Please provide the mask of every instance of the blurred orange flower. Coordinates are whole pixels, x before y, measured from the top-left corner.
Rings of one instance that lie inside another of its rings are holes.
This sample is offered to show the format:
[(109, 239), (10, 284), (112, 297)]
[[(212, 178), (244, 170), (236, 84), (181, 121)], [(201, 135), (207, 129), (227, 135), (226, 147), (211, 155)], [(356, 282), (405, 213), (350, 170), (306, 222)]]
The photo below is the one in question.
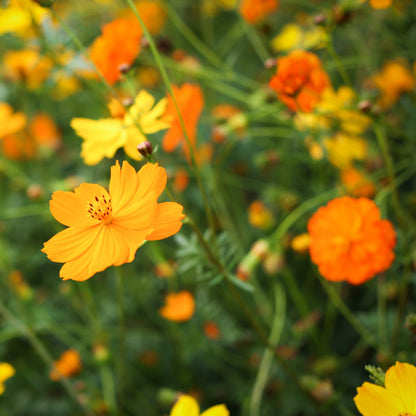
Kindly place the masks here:
[(6, 136), (17, 132), (21, 130), (25, 127), (26, 123), (26, 118), (25, 114), (21, 113), (13, 113), (13, 108), (8, 104), (0, 101), (0, 139)]
[(182, 322), (191, 319), (194, 313), (195, 309), (195, 303), (194, 296), (188, 291), (181, 291), (177, 293), (171, 293), (166, 296), (165, 301), (165, 306), (159, 309), (159, 314), (164, 318), (176, 322)]
[[(140, 0), (135, 2), (135, 6), (138, 12), (146, 27), (152, 35), (156, 35), (160, 33), (165, 23), (166, 19), (166, 11), (158, 1), (150, 0)], [(128, 10), (122, 17), (130, 19), (136, 19), (136, 17), (131, 9)]]
[(378, 101), (378, 105), (384, 110), (389, 108), (398, 101), (402, 93), (413, 90), (415, 87), (415, 79), (410, 69), (401, 61), (389, 61), (384, 64), (380, 72), (379, 72), (372, 77), (370, 81), (374, 82), (375, 86), (380, 90), (381, 95)]
[(102, 29), (102, 35), (96, 38), (91, 46), (90, 53), (91, 59), (107, 81), (111, 85), (118, 81), (121, 75), (119, 68), (123, 64), (131, 65), (140, 52), (140, 40), (142, 36), (142, 30), (139, 23), (133, 19), (117, 19), (105, 25)]
[(392, 0), (370, 0), (370, 6), (376, 9), (382, 9), (390, 7), (392, 3)]
[(4, 137), (1, 142), (1, 146), (3, 154), (8, 158), (12, 160), (26, 160), (30, 159), (35, 158), (37, 154), (37, 150), (36, 145), (32, 137), (24, 130), (17, 133), (11, 134)]
[(363, 197), (372, 198), (376, 192), (376, 188), (373, 182), (360, 171), (353, 167), (349, 167), (341, 170), (341, 180), (347, 192), (351, 195), (355, 197)]
[(330, 81), (328, 76), (322, 67), (320, 59), (313, 53), (300, 50), (292, 51), (289, 55), (277, 59), (277, 68), (276, 73), (271, 79), (269, 83), (270, 87), (275, 91), (279, 99), (289, 108), (294, 111), (298, 111), (311, 112), (320, 100), (322, 95), (326, 88), (330, 87)]
[(47, 113), (38, 113), (33, 117), (29, 126), (29, 130), (31, 135), (39, 147), (50, 149), (58, 149), (61, 144), (62, 135), (54, 121)]
[(279, 5), (279, 0), (242, 0), (240, 7), (240, 13), (242, 16), (248, 23), (253, 24), (257, 23), (261, 20), (266, 16), (276, 11)]
[(396, 244), (396, 236), (392, 224), (387, 220), (381, 220), (379, 210), (373, 201), (366, 198), (354, 198), (347, 196), (331, 200), (325, 207), (321, 207), (311, 218), (308, 223), (308, 231), (311, 237), (310, 246), (310, 253), (312, 261), (317, 265), (322, 276), (331, 281), (347, 281), (353, 284), (361, 284), (390, 267), (395, 257), (393, 250)]
[(147, 163), (137, 172), (128, 162), (123, 162), (122, 168), (117, 161), (111, 169), (111, 177), (108, 191), (100, 185), (83, 183), (72, 192), (57, 191), (53, 193), (50, 203), (50, 210), (55, 219), (69, 227), (56, 235), (44, 244), (43, 252), (54, 262), (65, 263), (60, 271), (60, 277), (65, 280), (69, 279), (83, 281), (112, 265), (116, 266), (133, 261), (137, 250), (145, 240), (160, 240), (177, 233), (182, 225), (181, 221), (184, 217), (181, 205), (173, 202), (158, 203), (157, 199), (165, 188), (167, 179), (166, 170), (156, 164)]
[(5, 78), (6, 78), (14, 82), (22, 82), (31, 90), (37, 89), (48, 77), (53, 66), (52, 61), (47, 57), (41, 55), (37, 50), (29, 49), (23, 50), (11, 50), (6, 52), (3, 56), (3, 71)]
[(54, 363), (54, 368), (50, 372), (49, 376), (53, 381), (57, 381), (64, 377), (71, 377), (75, 375), (80, 372), (82, 367), (81, 358), (78, 352), (74, 349), (70, 349), (64, 352), (63, 352), (59, 359)]
[(251, 203), (248, 209), (248, 213), (249, 223), (254, 227), (261, 229), (266, 229), (270, 227), (274, 221), (274, 217), (272, 212), (265, 206), (263, 202), (259, 201), (255, 201)]
[(213, 321), (206, 321), (203, 327), (204, 333), (206, 337), (212, 340), (219, 340), (221, 336), (221, 332), (217, 324)]
[[(196, 139), (197, 124), (204, 105), (204, 97), (200, 87), (189, 83), (185, 83), (180, 87), (172, 84), (172, 89), (184, 122), (188, 138), (192, 146), (195, 147)], [(171, 122), (171, 127), (166, 133), (163, 138), (162, 147), (165, 152), (172, 152), (181, 144), (189, 161), (190, 158), (190, 152), (172, 97), (168, 94), (168, 102), (165, 114), (165, 120)]]
[(183, 192), (187, 187), (189, 183), (189, 176), (188, 172), (184, 169), (183, 168), (179, 168), (175, 171), (174, 178), (173, 187), (176, 192)]

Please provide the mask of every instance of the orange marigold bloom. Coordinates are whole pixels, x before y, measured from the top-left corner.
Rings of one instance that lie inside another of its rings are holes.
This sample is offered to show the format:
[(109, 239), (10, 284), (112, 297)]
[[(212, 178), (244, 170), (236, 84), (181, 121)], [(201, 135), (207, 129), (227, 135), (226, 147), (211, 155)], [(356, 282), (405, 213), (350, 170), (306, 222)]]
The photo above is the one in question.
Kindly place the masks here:
[(242, 0), (240, 7), (240, 13), (245, 20), (250, 24), (254, 24), (258, 22), (268, 15), (274, 12), (278, 8), (279, 4), (279, 0)]
[(194, 296), (188, 291), (181, 291), (177, 293), (171, 293), (166, 296), (165, 302), (165, 306), (159, 309), (159, 314), (166, 319), (176, 322), (182, 322), (191, 319), (194, 313), (195, 309), (195, 303)]
[[(189, 83), (185, 83), (180, 87), (172, 84), (172, 89), (184, 122), (188, 138), (192, 146), (195, 147), (197, 126), (198, 121), (204, 105), (204, 97), (200, 87)], [(162, 146), (164, 151), (171, 152), (181, 144), (189, 161), (190, 153), (172, 97), (168, 94), (168, 103), (165, 115), (165, 119), (171, 121), (171, 126), (163, 138)]]
[(74, 349), (69, 349), (62, 354), (58, 360), (54, 364), (54, 368), (50, 372), (49, 376), (53, 381), (57, 381), (64, 377), (70, 377), (80, 372), (82, 366), (81, 362), (81, 358), (78, 352)]
[(102, 35), (96, 38), (91, 47), (90, 54), (92, 60), (104, 77), (111, 85), (118, 81), (121, 75), (119, 68), (121, 64), (131, 65), (134, 61), (140, 51), (140, 40), (142, 36), (142, 30), (138, 22), (132, 19), (117, 19), (105, 25), (102, 29)]
[(117, 161), (116, 165), (112, 166), (109, 191), (97, 184), (83, 183), (72, 192), (57, 191), (53, 193), (50, 203), (51, 212), (55, 219), (69, 227), (56, 235), (44, 244), (43, 252), (54, 262), (65, 263), (60, 270), (60, 277), (65, 280), (69, 279), (83, 281), (112, 265), (116, 266), (133, 261), (136, 252), (145, 240), (158, 240), (166, 238), (178, 232), (182, 225), (181, 221), (184, 217), (181, 205), (173, 202), (157, 203), (158, 198), (166, 186), (167, 176), (165, 169), (155, 164), (148, 163), (137, 172), (129, 163), (123, 162), (122, 168)]
[(322, 67), (320, 59), (313, 53), (300, 50), (292, 51), (289, 55), (277, 59), (277, 67), (276, 74), (271, 79), (269, 83), (270, 87), (275, 91), (279, 99), (289, 108), (294, 111), (298, 111), (311, 112), (320, 100), (323, 93), (326, 88), (330, 87), (330, 81), (328, 76)]
[(377, 274), (389, 268), (395, 257), (393, 250), (396, 244), (396, 236), (392, 224), (387, 220), (381, 220), (379, 210), (373, 201), (366, 198), (354, 198), (346, 196), (339, 198), (335, 198), (324, 207), (319, 208), (308, 222), (308, 231), (311, 237), (310, 246), (310, 253), (312, 261), (317, 265), (322, 276), (331, 281), (347, 281), (353, 284), (360, 284), (370, 279)]

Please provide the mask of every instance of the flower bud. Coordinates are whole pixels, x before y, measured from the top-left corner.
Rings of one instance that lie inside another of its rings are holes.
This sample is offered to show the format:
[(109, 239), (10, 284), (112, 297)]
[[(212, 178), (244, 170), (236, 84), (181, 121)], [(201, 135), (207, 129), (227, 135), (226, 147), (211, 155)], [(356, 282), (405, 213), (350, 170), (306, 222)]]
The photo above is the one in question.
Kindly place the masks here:
[(148, 141), (143, 141), (145, 142), (141, 142), (137, 147), (138, 152), (144, 157), (148, 158), (149, 157), (153, 154), (153, 148), (152, 144)]

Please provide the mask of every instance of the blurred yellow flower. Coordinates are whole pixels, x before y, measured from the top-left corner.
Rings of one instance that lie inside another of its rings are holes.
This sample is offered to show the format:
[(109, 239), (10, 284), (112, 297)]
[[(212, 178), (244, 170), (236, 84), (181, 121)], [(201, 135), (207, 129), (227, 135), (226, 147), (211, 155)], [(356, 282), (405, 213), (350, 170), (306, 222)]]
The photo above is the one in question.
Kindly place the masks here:
[(358, 136), (352, 136), (341, 132), (330, 138), (325, 138), (323, 142), (328, 154), (329, 161), (335, 166), (341, 169), (351, 166), (354, 160), (364, 160), (367, 154), (367, 144), (364, 139)]
[(274, 222), (274, 217), (272, 212), (265, 206), (263, 202), (259, 201), (255, 201), (251, 203), (248, 209), (248, 216), (249, 222), (252, 226), (263, 230), (269, 228)]
[(388, 369), (385, 375), (385, 387), (366, 382), (362, 386), (357, 388), (357, 394), (353, 399), (360, 413), (364, 416), (379, 416), (404, 415), (412, 416), (416, 414), (416, 367), (407, 363), (396, 362), (396, 364)]
[(224, 404), (214, 406), (201, 413), (199, 407), (198, 403), (192, 396), (186, 395), (182, 395), (178, 400), (173, 407), (171, 411), (170, 416), (229, 416), (229, 412)]
[(271, 43), (271, 47), (274, 52), (288, 51), (298, 49), (308, 49), (324, 47), (327, 37), (325, 30), (319, 26), (312, 26), (304, 28), (302, 26), (292, 23), (291, 23), (284, 26), (279, 34), (272, 39)]
[(384, 110), (390, 108), (399, 98), (402, 93), (413, 90), (415, 87), (415, 79), (410, 69), (405, 64), (400, 61), (389, 61), (383, 65), (381, 71), (374, 75), (371, 80), (380, 91), (380, 97), (378, 101), (379, 107)]
[(151, 134), (170, 127), (170, 123), (161, 118), (163, 117), (167, 103), (167, 98), (161, 99), (155, 106), (155, 101), (154, 97), (144, 90), (141, 90), (136, 97), (133, 105), (121, 117), (115, 118), (109, 118), (94, 120), (83, 118), (73, 118), (70, 125), (83, 140), (81, 155), (87, 165), (94, 165), (98, 163), (105, 157), (112, 158), (119, 147), (123, 147), (128, 156), (137, 160), (141, 159), (141, 155), (137, 152), (137, 145), (146, 140), (145, 134)]
[(25, 127), (26, 123), (26, 118), (25, 114), (21, 113), (13, 113), (13, 108), (8, 104), (0, 101), (0, 139), (8, 135), (13, 134), (21, 130)]
[[(374, 8), (375, 9), (384, 9), (390, 7), (392, 4), (392, 0), (370, 0), (370, 6)], [(364, 1), (366, 0), (362, 0), (360, 1)]]
[(188, 291), (181, 291), (177, 293), (169, 293), (166, 297), (165, 302), (165, 306), (159, 309), (159, 313), (162, 317), (171, 321), (178, 322), (183, 322), (191, 319), (194, 313), (195, 309), (195, 303), (194, 296)]
[(296, 236), (292, 239), (291, 244), (291, 248), (295, 251), (300, 253), (304, 253), (308, 252), (310, 244), (310, 236), (308, 233), (304, 233)]
[(14, 33), (27, 36), (32, 33), (31, 29), (34, 22), (38, 25), (48, 12), (47, 9), (40, 6), (33, 0), (10, 0), (8, 7), (2, 7), (0, 10), (0, 36), (6, 33)]
[(15, 375), (15, 370), (13, 366), (8, 363), (4, 362), (0, 362), (0, 395), (3, 394), (3, 393), (5, 389), (4, 382), (8, 379)]
[(23, 50), (11, 50), (6, 52), (3, 57), (3, 74), (6, 79), (15, 82), (22, 82), (31, 90), (37, 89), (48, 77), (53, 66), (52, 61), (47, 57), (40, 55), (38, 51), (33, 49), (25, 49)]

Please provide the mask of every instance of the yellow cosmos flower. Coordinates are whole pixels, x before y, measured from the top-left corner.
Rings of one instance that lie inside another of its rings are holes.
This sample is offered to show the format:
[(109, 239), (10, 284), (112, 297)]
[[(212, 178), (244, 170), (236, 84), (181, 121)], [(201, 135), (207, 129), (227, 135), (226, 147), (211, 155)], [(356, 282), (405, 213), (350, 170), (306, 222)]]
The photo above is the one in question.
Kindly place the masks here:
[(44, 244), (43, 252), (54, 262), (65, 263), (60, 270), (60, 277), (64, 280), (69, 279), (83, 281), (112, 265), (116, 266), (133, 261), (136, 252), (145, 240), (159, 240), (171, 236), (180, 230), (184, 216), (182, 212), (183, 206), (173, 202), (157, 203), (158, 198), (166, 186), (167, 176), (165, 169), (155, 164), (146, 163), (137, 173), (129, 163), (124, 162), (121, 168), (118, 161), (111, 169), (109, 191), (97, 184), (83, 183), (72, 192), (57, 191), (53, 193), (50, 203), (50, 210), (55, 219), (69, 227), (57, 234)]
[(416, 367), (407, 363), (396, 362), (396, 364), (388, 369), (385, 376), (385, 387), (366, 382), (362, 386), (357, 388), (357, 395), (353, 398), (358, 409), (363, 416), (396, 416), (405, 415), (412, 416), (416, 415)]
[(87, 165), (94, 165), (98, 163), (105, 157), (112, 158), (118, 149), (123, 147), (128, 156), (139, 161), (141, 157), (137, 150), (137, 145), (143, 141), (147, 140), (144, 134), (151, 134), (170, 127), (170, 123), (161, 118), (163, 117), (167, 103), (167, 98), (162, 99), (155, 105), (155, 98), (143, 89), (138, 94), (132, 106), (122, 115), (117, 117), (94, 120), (83, 118), (73, 118), (70, 124), (79, 136), (84, 139), (81, 155)]
[(5, 389), (4, 382), (8, 379), (15, 375), (15, 370), (13, 366), (12, 367), (9, 363), (3, 362), (1, 363), (0, 364), (0, 396), (4, 391)]
[(8, 104), (0, 101), (0, 139), (8, 135), (13, 134), (21, 130), (25, 127), (26, 123), (26, 116), (22, 113), (13, 113), (13, 108)]
[(367, 144), (364, 139), (358, 136), (352, 136), (342, 133), (338, 133), (333, 137), (324, 139), (324, 145), (327, 151), (330, 163), (341, 169), (349, 167), (352, 165), (354, 160), (364, 160), (367, 154)]
[(200, 414), (199, 406), (196, 400), (192, 396), (186, 395), (182, 395), (173, 407), (171, 411), (170, 416), (229, 416), (229, 412), (225, 405), (217, 405), (210, 408)]

